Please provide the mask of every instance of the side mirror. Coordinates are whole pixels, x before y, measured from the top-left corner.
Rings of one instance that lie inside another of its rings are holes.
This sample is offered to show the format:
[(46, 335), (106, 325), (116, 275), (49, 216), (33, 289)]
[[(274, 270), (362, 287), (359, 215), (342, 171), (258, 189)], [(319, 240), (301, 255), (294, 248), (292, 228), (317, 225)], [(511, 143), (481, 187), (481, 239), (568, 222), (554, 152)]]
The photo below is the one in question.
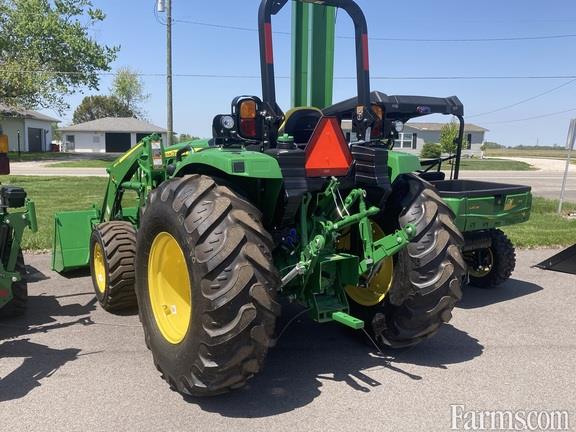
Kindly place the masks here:
[(242, 96), (235, 99), (232, 104), (232, 109), (233, 115), (236, 119), (237, 131), (239, 137), (251, 141), (263, 141), (264, 120), (261, 114), (262, 110), (262, 102), (259, 98), (251, 96)]

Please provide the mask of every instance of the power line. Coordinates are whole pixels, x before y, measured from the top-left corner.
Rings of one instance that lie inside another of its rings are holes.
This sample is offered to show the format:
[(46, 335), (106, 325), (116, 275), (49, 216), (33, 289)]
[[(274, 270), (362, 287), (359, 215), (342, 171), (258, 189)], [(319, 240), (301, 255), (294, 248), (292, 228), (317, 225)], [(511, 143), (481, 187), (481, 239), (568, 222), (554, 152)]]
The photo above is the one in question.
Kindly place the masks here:
[[(374, 76), (370, 78), (375, 81), (384, 80), (549, 80), (565, 79), (576, 80), (576, 75), (524, 75), (504, 76), (500, 75), (486, 76), (479, 76)], [(261, 75), (209, 74), (177, 73), (172, 76), (184, 78), (203, 78), (226, 79), (261, 79)], [(0, 72), (8, 74), (12, 73), (25, 75), (30, 74), (75, 75), (82, 75), (91, 73), (92, 72), (70, 71), (30, 70), (24, 70), (0, 68)], [(136, 73), (137, 76), (144, 77), (166, 77), (166, 73)], [(357, 80), (356, 76), (340, 76), (334, 78), (337, 80)], [(102, 76), (114, 76), (117, 72), (93, 72), (97, 75)], [(290, 79), (290, 76), (276, 76), (277, 79)]]
[[(504, 42), (523, 41), (546, 40), (576, 38), (576, 34), (559, 34), (555, 35), (531, 36), (503, 37), (477, 38), (443, 39), (445, 38), (406, 38), (384, 37), (369, 37), (370, 40), (375, 41), (402, 42), (424, 42), (443, 43), (448, 42), (452, 43), (475, 42)], [(250, 27), (245, 27), (222, 24), (209, 23), (194, 20), (180, 19), (175, 19), (174, 22), (212, 28), (250, 32), (257, 32), (257, 29)], [(355, 36), (346, 36), (342, 35), (335, 38), (340, 39), (354, 40)], [(290, 36), (291, 32), (279, 31), (273, 33), (280, 35), (286, 35)]]
[(550, 113), (536, 116), (518, 119), (502, 121), (490, 122), (484, 122), (484, 124), (504, 124), (520, 122), (535, 120), (554, 116), (567, 113), (576, 111), (576, 108), (572, 108), (566, 110)]
[(506, 110), (510, 108), (518, 106), (536, 99), (554, 92), (575, 82), (576, 82), (576, 78), (571, 80), (544, 92), (540, 93), (536, 95), (520, 101), (500, 108), (485, 112), (468, 116), (466, 118), (473, 118), (495, 113)]

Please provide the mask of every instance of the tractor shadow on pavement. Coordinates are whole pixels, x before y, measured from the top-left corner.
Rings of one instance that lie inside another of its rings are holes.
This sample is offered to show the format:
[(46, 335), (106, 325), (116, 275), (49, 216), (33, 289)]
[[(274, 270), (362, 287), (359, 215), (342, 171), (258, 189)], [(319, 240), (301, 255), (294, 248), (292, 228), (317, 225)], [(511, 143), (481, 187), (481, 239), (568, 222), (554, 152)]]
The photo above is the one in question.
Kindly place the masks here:
[(81, 350), (73, 348), (65, 349), (54, 349), (41, 344), (30, 342), (30, 339), (20, 339), (7, 341), (0, 345), (0, 358), (4, 359), (9, 358), (24, 358), (22, 364), (5, 376), (0, 377), (0, 402), (4, 402), (22, 398), (35, 388), (41, 386), (41, 380), (51, 376), (61, 367), (65, 364), (76, 359)]
[(61, 348), (56, 349), (31, 341), (28, 336), (44, 333), (78, 325), (84, 326), (93, 324), (90, 315), (96, 308), (96, 300), (92, 292), (54, 296), (35, 293), (34, 282), (50, 279), (35, 269), (29, 267), (29, 285), (30, 293), (26, 314), (20, 317), (10, 318), (0, 320), (0, 360), (15, 359), (22, 360), (20, 364), (8, 373), (3, 368), (0, 378), (0, 402), (21, 398), (25, 396), (35, 388), (40, 386), (42, 380), (49, 377), (65, 364), (78, 358), (81, 350), (75, 347)]
[[(214, 398), (184, 398), (189, 402), (197, 405), (207, 412), (214, 412), (226, 417), (239, 418), (262, 418), (288, 412), (308, 405), (321, 394), (323, 385), (338, 385), (341, 392), (355, 391), (363, 393), (378, 392), (374, 397), (385, 398), (387, 390), (386, 382), (380, 382), (375, 378), (390, 374), (398, 375), (409, 382), (427, 379), (417, 374), (423, 367), (446, 369), (449, 365), (468, 361), (481, 355), (484, 347), (470, 335), (449, 325), (444, 326), (434, 338), (410, 349), (379, 352), (365, 343), (362, 336), (336, 324), (318, 325), (305, 318), (295, 322), (278, 342), (277, 346), (270, 350), (264, 370), (248, 383), (245, 388)], [(280, 330), (294, 313), (285, 309), (284, 316), (278, 326)]]
[(484, 289), (468, 286), (464, 287), (463, 298), (456, 307), (464, 309), (474, 309), (512, 300), (539, 292), (544, 289), (541, 286), (528, 282), (516, 279), (510, 279), (500, 286), (489, 289)]

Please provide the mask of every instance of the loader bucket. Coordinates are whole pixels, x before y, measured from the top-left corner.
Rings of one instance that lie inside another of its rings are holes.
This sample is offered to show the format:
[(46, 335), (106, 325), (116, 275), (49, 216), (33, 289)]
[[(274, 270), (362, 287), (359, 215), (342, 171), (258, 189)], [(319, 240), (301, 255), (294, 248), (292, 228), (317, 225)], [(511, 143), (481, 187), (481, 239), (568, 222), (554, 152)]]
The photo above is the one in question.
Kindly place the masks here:
[(87, 267), (89, 265), (90, 247), (90, 239), (93, 225), (99, 221), (98, 214), (96, 209), (92, 209), (85, 211), (77, 211), (57, 213), (55, 216), (55, 223), (54, 242), (52, 252), (52, 269), (58, 273), (62, 273), (73, 270)]
[(541, 263), (534, 266), (541, 269), (547, 270), (571, 274), (576, 274), (576, 244), (550, 258), (547, 259)]

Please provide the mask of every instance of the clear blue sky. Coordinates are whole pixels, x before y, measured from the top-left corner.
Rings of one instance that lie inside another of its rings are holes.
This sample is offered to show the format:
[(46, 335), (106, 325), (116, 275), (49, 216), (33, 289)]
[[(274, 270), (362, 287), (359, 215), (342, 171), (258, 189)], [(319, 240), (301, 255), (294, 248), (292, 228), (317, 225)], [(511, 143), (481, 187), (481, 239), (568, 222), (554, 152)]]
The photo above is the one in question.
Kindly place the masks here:
[[(367, 15), (370, 37), (454, 39), (545, 36), (576, 33), (576, 5), (573, 0), (557, 0), (552, 2), (487, 0), (481, 2), (416, 0), (406, 4), (375, 0), (358, 0)], [(414, 76), (576, 75), (575, 38), (542, 40), (485, 42), (397, 42), (372, 41), (370, 47), (372, 76)], [(177, 22), (174, 26), (174, 74), (259, 75), (258, 41), (256, 32), (214, 28)], [(158, 22), (154, 13), (154, 0), (95, 0), (95, 5), (103, 9), (109, 17), (91, 33), (98, 41), (111, 45), (121, 45), (121, 50), (113, 68), (127, 65), (141, 73), (165, 73), (165, 27)], [(532, 144), (564, 145), (569, 119), (576, 116), (576, 81), (556, 91), (527, 103), (489, 115), (470, 117), (468, 121), (491, 129), (486, 138), (506, 145)], [(458, 95), (465, 105), (467, 116), (490, 111), (518, 102), (566, 83), (568, 79), (532, 80), (448, 80), (444, 81), (391, 79), (372, 81), (372, 88), (390, 94), (414, 94), (436, 96)], [(176, 77), (174, 83), (175, 131), (209, 137), (213, 115), (229, 112), (231, 99), (238, 94), (261, 94), (259, 79), (227, 79)], [(224, 0), (208, 2), (173, 0), (174, 19), (256, 28), (259, 0)], [(165, 127), (165, 77), (144, 77), (146, 90), (151, 96), (145, 107), (151, 122)], [(354, 76), (353, 42), (339, 38), (336, 49), (336, 76)], [(275, 36), (275, 51), (278, 75), (288, 76), (290, 72), (290, 37), (282, 34)], [(335, 101), (355, 95), (354, 81), (338, 80), (335, 85)], [(289, 108), (290, 80), (281, 78), (277, 83), (280, 104), (285, 110)], [(352, 24), (344, 13), (339, 13), (337, 35), (344, 36), (353, 34)], [(274, 20), (274, 30), (290, 31), (290, 7)], [(568, 110), (575, 111), (539, 119), (508, 123), (498, 123)], [(111, 78), (102, 77), (100, 93), (108, 92)], [(84, 95), (79, 94), (68, 98), (73, 110)], [(70, 122), (72, 110), (63, 120)]]

